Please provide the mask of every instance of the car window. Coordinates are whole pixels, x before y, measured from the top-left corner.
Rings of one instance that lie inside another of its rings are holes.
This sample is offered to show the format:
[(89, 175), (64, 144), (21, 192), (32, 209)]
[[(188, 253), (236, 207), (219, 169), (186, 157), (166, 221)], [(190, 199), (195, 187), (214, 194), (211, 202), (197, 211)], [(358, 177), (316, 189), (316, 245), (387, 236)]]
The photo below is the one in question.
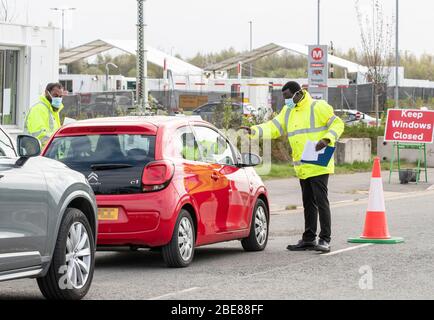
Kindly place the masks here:
[(84, 174), (87, 178), (96, 195), (107, 194), (133, 194), (142, 192), (140, 181), (141, 181), (143, 170), (147, 164), (155, 159), (155, 136), (151, 136), (136, 134), (113, 134), (111, 135), (96, 135), (61, 137), (56, 137), (49, 146), (45, 154), (46, 157), (57, 160), (65, 164), (71, 168)]
[(233, 154), (232, 149), (226, 138), (225, 138), (216, 131), (210, 128), (201, 126), (195, 126), (194, 129), (196, 138), (200, 148), (204, 161), (208, 163), (227, 165), (235, 165), (234, 155)]
[(171, 136), (171, 137), (166, 146), (164, 151), (165, 157), (172, 158), (182, 159), (192, 161), (201, 161), (201, 156), (199, 146), (191, 129), (189, 126), (185, 126), (176, 130), (175, 134)]
[(210, 105), (206, 105), (202, 107), (199, 111), (200, 112), (213, 112), (215, 109), (217, 105), (218, 104), (208, 104)]
[(2, 129), (0, 129), (0, 157), (16, 157), (15, 149), (14, 148), (8, 136), (4, 133)]

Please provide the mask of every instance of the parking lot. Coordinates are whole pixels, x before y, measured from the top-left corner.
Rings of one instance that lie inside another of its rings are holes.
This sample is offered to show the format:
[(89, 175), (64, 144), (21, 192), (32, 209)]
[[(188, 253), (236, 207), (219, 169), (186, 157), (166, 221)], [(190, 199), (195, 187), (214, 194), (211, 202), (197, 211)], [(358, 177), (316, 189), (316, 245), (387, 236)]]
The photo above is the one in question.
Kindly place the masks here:
[[(280, 211), (284, 203), (297, 205), (300, 195), (297, 191), (297, 179), (270, 181), (266, 185), (279, 185), (287, 188), (270, 188), (270, 197), (273, 204), (268, 248), (262, 253), (245, 253), (238, 241), (199, 248), (192, 266), (185, 269), (167, 269), (159, 252), (143, 251), (97, 252), (96, 269), (93, 283), (87, 299), (240, 299), (431, 299), (434, 282), (433, 257), (434, 191), (426, 191), (428, 184), (403, 186), (396, 183), (391, 185), (385, 184), (387, 213), (391, 235), (405, 237), (406, 243), (397, 245), (356, 245), (347, 243), (347, 237), (359, 236), (362, 230), (367, 203), (365, 191), (369, 184), (369, 174), (357, 174), (349, 176), (335, 176), (331, 183), (331, 197), (333, 212), (333, 228), (332, 253), (324, 256), (311, 251), (298, 253), (286, 251), (286, 246), (297, 241), (303, 229), (303, 215), (301, 210)], [(0, 284), (0, 299), (43, 299), (34, 280), (20, 280)], [(337, 190), (340, 183), (349, 179), (357, 190)], [(291, 195), (284, 198), (284, 192)]]

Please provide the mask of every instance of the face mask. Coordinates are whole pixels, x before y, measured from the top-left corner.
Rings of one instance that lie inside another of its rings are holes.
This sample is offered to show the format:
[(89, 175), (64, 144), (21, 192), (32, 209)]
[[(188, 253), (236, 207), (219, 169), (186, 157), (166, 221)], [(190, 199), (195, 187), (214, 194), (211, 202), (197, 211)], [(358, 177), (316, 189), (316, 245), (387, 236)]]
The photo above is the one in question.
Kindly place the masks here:
[(51, 98), (52, 99), (51, 104), (53, 107), (53, 108), (58, 109), (62, 105), (63, 99), (62, 97), (52, 97), (51, 93), (49, 91), (49, 94)]
[(288, 99), (285, 99), (285, 103), (288, 108), (292, 110), (296, 105), (295, 101), (294, 103), (294, 97), (301, 91), (299, 91), (295, 93), (292, 98)]
[(285, 99), (285, 104), (289, 109), (293, 109), (296, 105), (293, 99), (293, 98), (289, 99)]

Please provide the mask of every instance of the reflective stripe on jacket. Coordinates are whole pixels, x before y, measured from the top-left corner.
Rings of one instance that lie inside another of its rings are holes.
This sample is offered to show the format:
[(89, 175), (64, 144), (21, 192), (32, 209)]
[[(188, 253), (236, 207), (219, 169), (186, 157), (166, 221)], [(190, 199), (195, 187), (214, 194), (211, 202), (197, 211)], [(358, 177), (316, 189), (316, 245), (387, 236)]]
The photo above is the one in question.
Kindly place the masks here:
[(39, 102), (30, 108), (26, 117), (24, 127), (27, 134), (31, 135), (40, 140), (43, 146), (47, 143), (50, 138), (61, 126), (59, 114), (64, 107), (62, 104), (59, 109), (55, 111), (48, 100), (45, 96), (41, 96)]
[(302, 155), (307, 141), (313, 141), (317, 142), (323, 139), (327, 139), (331, 141), (330, 146), (335, 146), (336, 142), (344, 132), (344, 123), (339, 117), (335, 116), (333, 107), (323, 100), (313, 100), (308, 92), (304, 91), (305, 96), (292, 111), (286, 105), (282, 110), (279, 115), (272, 120), (264, 124), (252, 127), (252, 138), (276, 139), (282, 136), (287, 136), (292, 150), (292, 156), (297, 176), (302, 180), (321, 175), (334, 173), (334, 159), (332, 159), (327, 167), (301, 163)]

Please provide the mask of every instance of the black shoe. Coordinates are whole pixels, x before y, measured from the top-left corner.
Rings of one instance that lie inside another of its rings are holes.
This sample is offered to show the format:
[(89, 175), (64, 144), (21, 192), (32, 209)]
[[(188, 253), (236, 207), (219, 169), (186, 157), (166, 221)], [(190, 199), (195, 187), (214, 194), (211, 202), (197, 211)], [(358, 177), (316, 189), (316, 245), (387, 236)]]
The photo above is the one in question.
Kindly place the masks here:
[(301, 240), (295, 245), (288, 245), (287, 250), (292, 251), (299, 251), (314, 250), (317, 245), (317, 241), (308, 242), (303, 240)]
[(328, 253), (332, 250), (331, 249), (330, 243), (329, 243), (326, 241), (321, 239), (315, 247), (315, 251), (318, 251), (324, 253)]

